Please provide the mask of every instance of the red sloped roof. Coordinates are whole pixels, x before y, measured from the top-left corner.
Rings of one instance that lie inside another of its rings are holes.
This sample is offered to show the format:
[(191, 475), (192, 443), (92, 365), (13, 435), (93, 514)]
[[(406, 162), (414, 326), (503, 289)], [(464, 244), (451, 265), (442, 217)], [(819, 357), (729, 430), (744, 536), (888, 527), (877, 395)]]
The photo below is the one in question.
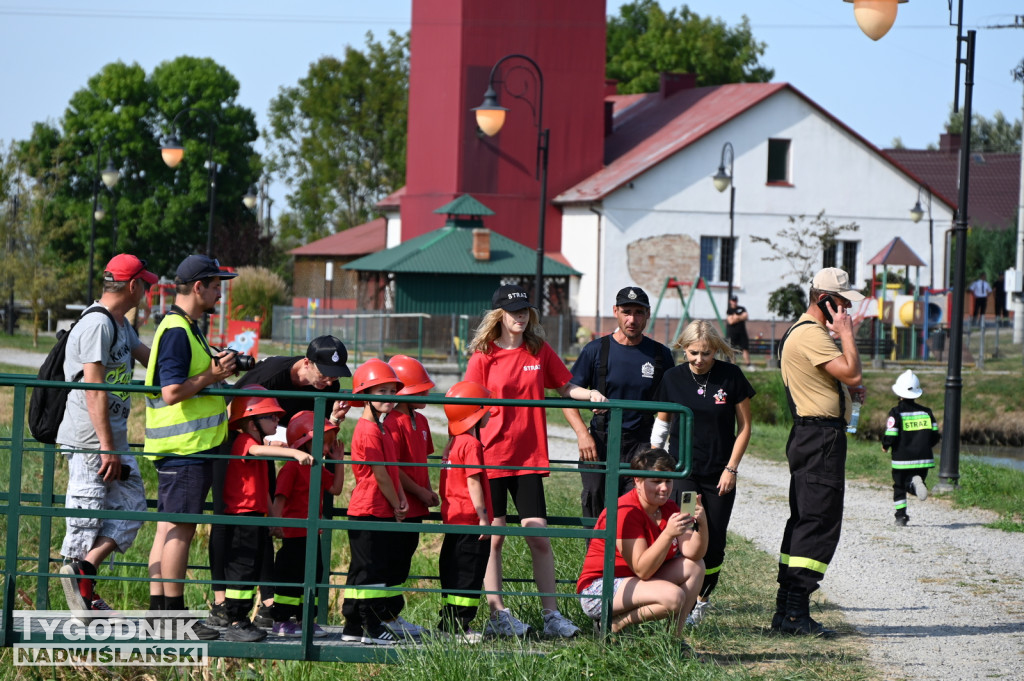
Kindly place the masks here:
[(296, 256), (353, 256), (358, 257), (383, 250), (386, 245), (386, 230), (387, 220), (382, 217), (360, 225), (312, 242), (291, 250), (289, 253)]
[[(1019, 194), (1021, 158), (1019, 154), (972, 152), (969, 171), (968, 218), (971, 225), (985, 225), (1002, 228), (1013, 224), (1017, 211), (1017, 198)], [(955, 210), (958, 199), (959, 163), (959, 151), (888, 149), (882, 152), (907, 169), (933, 191), (935, 197), (946, 202)], [(921, 205), (927, 209), (927, 204), (924, 199)]]
[(897, 236), (882, 249), (872, 258), (867, 263), (873, 266), (879, 265), (906, 266), (927, 266), (927, 263), (918, 256), (901, 238)]
[(379, 209), (392, 208), (398, 208), (400, 205), (402, 197), (406, 194), (406, 187), (403, 186), (382, 199), (374, 205)]

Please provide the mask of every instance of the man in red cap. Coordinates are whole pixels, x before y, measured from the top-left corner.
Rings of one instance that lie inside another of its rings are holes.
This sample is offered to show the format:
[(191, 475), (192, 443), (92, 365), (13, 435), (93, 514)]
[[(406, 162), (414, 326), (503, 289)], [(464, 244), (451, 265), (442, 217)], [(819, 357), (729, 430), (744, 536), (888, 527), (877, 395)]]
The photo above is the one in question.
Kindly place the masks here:
[[(95, 510), (146, 511), (145, 493), (135, 457), (128, 454), (127, 421), (131, 405), (130, 392), (92, 390), (71, 390), (57, 437), (69, 464), (66, 507)], [(125, 384), (131, 382), (134, 359), (148, 365), (151, 349), (141, 342), (125, 314), (140, 303), (147, 289), (158, 281), (157, 276), (146, 270), (146, 262), (131, 254), (118, 254), (105, 266), (102, 297), (90, 306), (71, 330), (67, 341), (64, 370), (66, 380), (87, 383)], [(70, 610), (77, 612), (106, 611), (111, 609), (94, 589), (97, 566), (114, 551), (124, 552), (131, 546), (142, 523), (134, 520), (69, 517), (61, 552), (69, 561), (60, 567), (61, 579)]]

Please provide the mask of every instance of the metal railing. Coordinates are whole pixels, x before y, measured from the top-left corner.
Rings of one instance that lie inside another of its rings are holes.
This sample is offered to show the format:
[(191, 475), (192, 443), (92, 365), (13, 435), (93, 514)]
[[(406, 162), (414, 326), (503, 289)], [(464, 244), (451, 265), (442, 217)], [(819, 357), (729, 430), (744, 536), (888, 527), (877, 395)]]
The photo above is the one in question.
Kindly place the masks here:
[[(64, 496), (54, 492), (56, 447), (38, 443), (29, 437), (25, 428), (29, 389), (40, 386), (82, 389), (82, 383), (51, 383), (24, 375), (0, 374), (0, 388), (13, 388), (11, 437), (0, 439), (0, 460), (8, 454), (8, 489), (0, 491), (0, 513), (6, 524), (6, 545), (3, 557), (2, 614), (0, 618), (0, 646), (8, 647), (26, 641), (26, 632), (14, 626), (14, 611), (29, 598), (18, 587), (17, 578), (36, 579), (35, 610), (49, 610), (49, 579), (59, 577), (50, 567), (61, 560), (50, 555), (53, 519), (70, 517), (128, 519), (153, 522), (169, 518), (155, 512), (155, 500), (147, 498), (148, 512), (74, 509), (64, 508)], [(333, 531), (353, 529), (428, 534), (480, 534), (480, 526), (444, 525), (435, 511), (424, 519), (436, 522), (410, 524), (334, 519), (331, 504), (324, 503), (325, 518), (318, 517), (318, 496), (311, 494), (306, 519), (296, 519), (208, 514), (174, 514), (174, 521), (185, 523), (305, 528), (308, 536), (320, 536), (320, 546), (325, 563), (324, 581), (316, 582), (317, 542), (307, 541), (303, 582), (302, 638), (249, 643), (209, 641), (209, 656), (359, 662), (396, 662), (398, 657), (394, 649), (313, 638), (313, 602), (329, 603), (329, 590), (345, 589), (345, 584), (330, 585), (330, 577), (346, 574), (330, 571)], [(620, 451), (622, 410), (660, 411), (679, 414), (680, 461), (676, 472), (634, 471), (621, 467), (619, 457), (611, 456), (604, 466), (608, 482), (605, 494), (606, 528), (593, 530), (594, 519), (575, 516), (548, 516), (549, 527), (491, 526), (486, 533), (510, 536), (540, 536), (585, 540), (596, 538), (605, 539), (604, 575), (614, 575), (617, 487), (610, 482), (623, 476), (683, 478), (690, 474), (693, 412), (678, 404), (616, 400), (599, 405), (609, 410), (608, 452)], [(388, 396), (388, 401), (438, 404), (463, 402), (485, 405), (588, 409), (597, 405), (567, 399), (527, 400), (460, 400), (436, 396)], [(310, 400), (317, 424), (324, 421), (329, 401), (352, 398), (349, 393), (329, 394), (291, 391), (266, 391), (267, 396)], [(226, 585), (226, 580), (150, 579), (143, 563), (111, 560), (111, 564), (142, 572), (143, 576), (102, 575), (103, 581), (148, 582), (155, 581)], [(39, 544), (36, 556), (22, 556), (22, 519), (39, 518)], [(317, 461), (310, 471), (310, 490), (321, 489), (323, 430), (315, 431), (310, 450)], [(504, 466), (504, 470), (529, 470), (578, 475), (577, 461), (553, 460), (548, 468)], [(26, 461), (40, 456), (42, 470), (37, 493), (26, 489)], [(472, 596), (487, 594), (580, 598), (578, 594), (504, 590), (460, 593)], [(148, 394), (154, 389), (136, 383), (131, 385), (90, 385), (90, 389)], [(430, 594), (440, 594), (442, 589), (402, 585), (374, 590)], [(211, 394), (232, 397), (249, 393), (234, 389), (206, 389)], [(602, 597), (607, 607), (612, 597), (613, 579), (605, 579)], [(329, 607), (319, 607), (317, 623), (327, 624)], [(611, 611), (603, 608), (604, 631), (609, 631)], [(449, 467), (432, 457), (425, 466), (431, 468)], [(207, 565), (189, 565), (189, 569), (209, 570)], [(386, 462), (398, 466), (424, 466), (420, 464)], [(34, 569), (20, 569), (22, 563), (34, 563)], [(135, 448), (131, 454), (143, 457), (146, 453)], [(437, 581), (437, 574), (417, 578)], [(347, 458), (334, 464), (354, 465)], [(281, 587), (281, 582), (260, 582)], [(223, 454), (207, 458), (232, 458)], [(509, 523), (519, 519), (509, 514)]]

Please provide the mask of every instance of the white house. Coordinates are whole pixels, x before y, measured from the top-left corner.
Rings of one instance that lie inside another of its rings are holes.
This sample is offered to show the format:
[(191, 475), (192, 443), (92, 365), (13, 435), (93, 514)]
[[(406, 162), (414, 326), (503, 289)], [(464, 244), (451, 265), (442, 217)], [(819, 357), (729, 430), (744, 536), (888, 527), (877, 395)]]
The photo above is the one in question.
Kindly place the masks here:
[[(792, 86), (785, 83), (750, 83), (701, 88), (665, 89), (660, 93), (608, 97), (613, 108), (612, 131), (605, 141), (605, 167), (552, 200), (562, 208), (562, 253), (574, 268), (584, 273), (572, 295), (572, 308), (584, 323), (599, 315), (610, 317), (616, 291), (627, 285), (640, 285), (655, 299), (668, 276), (683, 281), (709, 280), (718, 311), (724, 318), (728, 275), (729, 191), (717, 192), (711, 181), (721, 162), (726, 142), (734, 149), (734, 290), (754, 321), (771, 319), (767, 304), (770, 292), (796, 279), (785, 263), (765, 261), (772, 253), (768, 246), (751, 241), (752, 234), (773, 239), (799, 215), (812, 219), (820, 213), (837, 225), (855, 222), (860, 230), (844, 233), (834, 252), (815, 254), (815, 269), (829, 264), (847, 269), (858, 286), (865, 286), (872, 275), (867, 261), (898, 235), (926, 262), (932, 260), (927, 224), (914, 224), (909, 215), (922, 181)], [(942, 235), (953, 219), (953, 206), (937, 195), (932, 207), (935, 229), (935, 282), (944, 281)], [(662, 300), (659, 316), (680, 317), (683, 305), (674, 290)], [(689, 315), (706, 318), (715, 316), (707, 293), (696, 294)], [(920, 281), (927, 285), (929, 272), (922, 268)]]

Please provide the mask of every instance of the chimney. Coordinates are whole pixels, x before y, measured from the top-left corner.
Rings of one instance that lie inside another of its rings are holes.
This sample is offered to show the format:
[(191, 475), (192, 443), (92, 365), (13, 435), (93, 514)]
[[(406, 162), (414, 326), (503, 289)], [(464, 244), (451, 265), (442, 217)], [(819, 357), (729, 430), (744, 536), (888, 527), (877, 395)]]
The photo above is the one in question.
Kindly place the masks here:
[(939, 147), (940, 151), (951, 154), (955, 154), (959, 152), (961, 147), (961, 136), (958, 134), (942, 133), (940, 136), (940, 142)]
[(696, 75), (691, 73), (679, 73), (661, 72), (660, 77), (660, 94), (663, 100), (682, 90), (692, 89), (696, 87)]
[(472, 231), (472, 254), (475, 259), (479, 261), (490, 261), (490, 230), (487, 228), (474, 228)]

